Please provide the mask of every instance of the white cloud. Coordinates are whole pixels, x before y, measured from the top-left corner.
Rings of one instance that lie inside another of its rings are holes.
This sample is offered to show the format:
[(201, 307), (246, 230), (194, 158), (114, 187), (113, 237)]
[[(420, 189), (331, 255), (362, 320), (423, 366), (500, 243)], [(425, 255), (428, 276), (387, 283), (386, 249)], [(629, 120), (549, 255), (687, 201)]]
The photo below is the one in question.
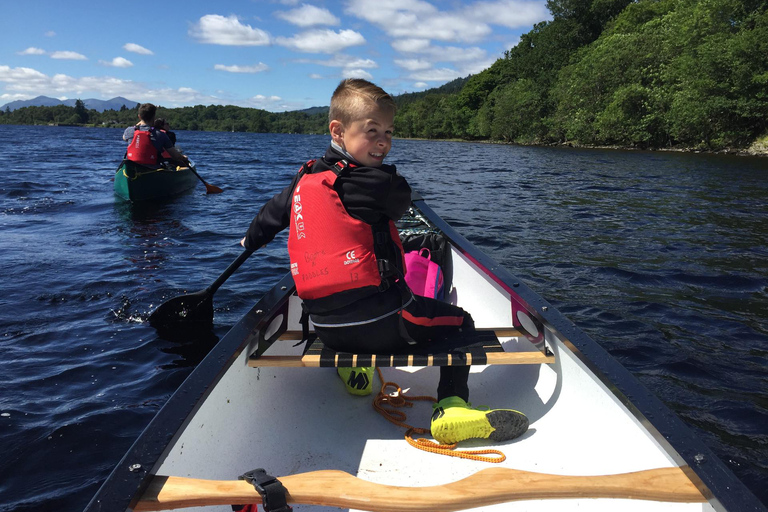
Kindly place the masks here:
[(467, 18), (464, 14), (457, 11), (452, 13), (442, 12), (429, 3), (421, 0), (351, 0), (348, 4), (346, 9), (347, 13), (367, 21), (377, 26), (391, 36), (402, 38), (410, 37), (414, 34), (421, 34), (430, 38), (446, 41), (475, 41), (492, 32), (490, 27), (484, 24), (475, 22), (473, 18)]
[(33, 96), (26, 94), (6, 94), (8, 93), (0, 95), (0, 103), (6, 103), (18, 100), (24, 100), (31, 99)]
[(43, 55), (46, 53), (45, 50), (38, 48), (34, 47), (30, 47), (20, 52), (17, 52), (18, 55)]
[(306, 107), (302, 104), (289, 102), (284, 101), (281, 97), (272, 95), (273, 96), (267, 96), (259, 94), (238, 103), (241, 106), (273, 111), (278, 111), (297, 110)]
[(144, 55), (153, 55), (154, 53), (150, 50), (140, 45), (133, 43), (127, 43), (122, 47), (127, 51)]
[(56, 32), (52, 31), (48, 31), (43, 34), (47, 37), (54, 37), (56, 34)]
[(432, 68), (432, 63), (428, 61), (419, 59), (395, 59), (394, 62), (399, 66), (409, 71), (418, 71)]
[(484, 20), (488, 23), (496, 25), (505, 26), (509, 28), (522, 28), (527, 27), (551, 17), (544, 2), (539, 2), (527, 0), (499, 0), (497, 1), (482, 1), (471, 5), (466, 8), (466, 13), (478, 20)]
[[(450, 80), (459, 76), (464, 76), (477, 73), (492, 65), (496, 58), (488, 58), (486, 50), (478, 47), (471, 47), (441, 46), (433, 45), (428, 41), (420, 39), (406, 39), (392, 42), (392, 47), (397, 51), (403, 54), (416, 56), (414, 58), (400, 59), (395, 59), (393, 63), (413, 73), (408, 77), (414, 80), (423, 81), (427, 80), (431, 81)], [(448, 62), (456, 66), (457, 70), (445, 68), (435, 70), (435, 65), (441, 62)]]
[(426, 82), (425, 82), (417, 82), (413, 84), (414, 89), (423, 89), (429, 86), (428, 85)]
[(288, 11), (278, 11), (274, 13), (275, 16), (297, 26), (306, 27), (317, 25), (330, 26), (336, 26), (340, 24), (340, 20), (328, 10), (307, 4), (301, 4), (303, 5), (299, 8)]
[(87, 57), (79, 53), (72, 51), (56, 51), (51, 53), (50, 57), (54, 59), (75, 60), (87, 60)]
[(283, 99), (278, 96), (269, 96), (269, 97), (262, 95), (256, 95), (250, 98), (251, 101), (260, 102), (273, 102), (280, 101)]
[(393, 41), (392, 47), (401, 53), (412, 54), (418, 54), (424, 58), (428, 58), (432, 62), (475, 62), (481, 60), (486, 60), (487, 51), (483, 49), (475, 46), (466, 48), (453, 46), (437, 46), (429, 44), (429, 41), (425, 45), (423, 40), (408, 40)]
[(325, 78), (321, 75), (316, 73), (311, 73), (309, 76), (309, 78), (314, 79), (321, 79)]
[(373, 82), (373, 76), (365, 70), (359, 69), (344, 69), (341, 75), (345, 78), (360, 78), (368, 80)]
[(111, 61), (102, 61), (104, 60), (98, 61), (103, 65), (114, 67), (125, 68), (134, 66), (132, 62), (122, 57), (116, 57)]
[(10, 68), (10, 66), (0, 65), (0, 82), (5, 82), (10, 84), (9, 89), (20, 91), (28, 85), (32, 88), (44, 86), (49, 82), (49, 77), (39, 71), (25, 67)]
[(232, 46), (262, 46), (270, 44), (270, 34), (260, 29), (251, 27), (250, 25), (242, 24), (236, 16), (204, 15), (189, 31), (189, 35), (203, 43)]
[(373, 68), (378, 68), (379, 66), (374, 60), (361, 58), (343, 54), (337, 54), (327, 60), (304, 60), (298, 62), (308, 63), (312, 63), (328, 67), (364, 68), (372, 69)]
[(282, 37), (275, 38), (275, 42), (280, 45), (296, 51), (308, 53), (334, 53), (343, 50), (352, 46), (362, 45), (366, 42), (364, 38), (360, 33), (348, 29), (337, 32), (329, 30), (308, 31), (294, 36), (290, 38)]
[(50, 76), (33, 69), (24, 67), (12, 68), (8, 66), (0, 66), (0, 82), (6, 83), (6, 90), (14, 93), (25, 94), (32, 96), (43, 94), (51, 96), (58, 95), (73, 97), (88, 91), (97, 92), (106, 97), (123, 96), (136, 92), (136, 87), (132, 82), (111, 77), (89, 77), (75, 78), (62, 74)]
[(269, 69), (267, 65), (261, 62), (256, 65), (248, 66), (230, 65), (216, 64), (213, 69), (223, 71), (234, 73), (257, 73), (265, 71)]
[(446, 82), (462, 76), (458, 71), (447, 68), (442, 68), (440, 69), (433, 69), (416, 72), (410, 75), (410, 78), (414, 80), (430, 82)]
[(400, 52), (415, 53), (425, 51), (430, 48), (430, 41), (427, 39), (406, 38), (393, 41), (391, 45), (396, 50)]
[(345, 11), (349, 14), (374, 24), (393, 37), (408, 38), (415, 34), (420, 34), (431, 39), (449, 42), (478, 42), (493, 32), (490, 25), (499, 25), (511, 28), (526, 27), (550, 17), (543, 2), (532, 0), (504, 0), (476, 2), (451, 11), (440, 11), (430, 3), (420, 0), (349, 0)]
[(62, 74), (50, 76), (33, 69), (24, 67), (12, 68), (0, 64), (0, 83), (4, 83), (6, 92), (1, 96), (8, 101), (15, 99), (26, 99), (41, 95), (53, 96), (62, 98), (89, 97), (111, 98), (117, 96), (121, 96), (138, 101), (149, 102), (170, 107), (200, 104), (229, 104), (269, 109), (274, 111), (285, 110), (303, 109), (305, 105), (283, 102), (280, 97), (258, 95), (246, 100), (225, 101), (220, 97), (204, 94), (192, 88), (187, 87), (169, 88), (157, 88), (152, 85), (108, 76), (77, 78)]

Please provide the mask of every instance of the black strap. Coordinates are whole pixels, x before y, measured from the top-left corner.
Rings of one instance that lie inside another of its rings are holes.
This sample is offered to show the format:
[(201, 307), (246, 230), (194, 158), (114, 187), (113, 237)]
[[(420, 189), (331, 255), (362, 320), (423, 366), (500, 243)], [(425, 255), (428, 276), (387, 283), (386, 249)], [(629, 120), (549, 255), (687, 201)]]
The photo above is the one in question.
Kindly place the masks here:
[(298, 346), (302, 343), (306, 343), (304, 348), (303, 355), (306, 354), (313, 342), (318, 338), (315, 332), (309, 333), (309, 318), (310, 320), (309, 312), (304, 302), (301, 303), (302, 313), (300, 319), (300, 324), (302, 327), (302, 340), (295, 344), (294, 346)]
[(299, 169), (299, 174), (308, 174), (312, 173), (313, 168), (317, 160), (316, 159), (312, 159), (301, 165), (303, 166)]
[(286, 497), (287, 490), (277, 478), (267, 474), (264, 469), (260, 468), (245, 473), (238, 478), (244, 480), (253, 485), (257, 492), (261, 495), (264, 508), (267, 512), (292, 512), (292, 508), (287, 504)]

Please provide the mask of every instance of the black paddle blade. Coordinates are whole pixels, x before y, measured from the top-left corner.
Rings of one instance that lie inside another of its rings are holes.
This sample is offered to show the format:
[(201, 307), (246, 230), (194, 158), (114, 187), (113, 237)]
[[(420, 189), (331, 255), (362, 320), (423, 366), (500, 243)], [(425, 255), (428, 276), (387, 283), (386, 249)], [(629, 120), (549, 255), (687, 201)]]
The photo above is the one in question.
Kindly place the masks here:
[(162, 304), (149, 316), (148, 320), (151, 326), (160, 331), (200, 329), (213, 329), (213, 302), (212, 293), (209, 288), (195, 293), (176, 297)]

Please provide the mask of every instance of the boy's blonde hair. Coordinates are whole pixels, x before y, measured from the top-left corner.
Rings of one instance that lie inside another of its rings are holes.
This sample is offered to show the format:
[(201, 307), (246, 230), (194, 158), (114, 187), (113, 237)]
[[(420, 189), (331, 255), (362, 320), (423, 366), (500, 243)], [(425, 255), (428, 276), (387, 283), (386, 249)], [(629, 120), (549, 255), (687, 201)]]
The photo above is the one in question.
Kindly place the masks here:
[(353, 78), (342, 80), (332, 95), (329, 113), (329, 121), (339, 120), (344, 125), (363, 116), (366, 108), (375, 105), (382, 109), (389, 110), (394, 114), (396, 110), (396, 106), (391, 96), (378, 86), (366, 80)]

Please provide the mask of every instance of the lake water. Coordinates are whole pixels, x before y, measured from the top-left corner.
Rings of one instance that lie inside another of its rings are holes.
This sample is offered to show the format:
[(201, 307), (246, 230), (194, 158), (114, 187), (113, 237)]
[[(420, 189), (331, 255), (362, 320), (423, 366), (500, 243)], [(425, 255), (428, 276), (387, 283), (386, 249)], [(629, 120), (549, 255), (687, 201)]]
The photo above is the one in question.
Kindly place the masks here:
[[(160, 407), (206, 353), (215, 339), (186, 344), (163, 340), (142, 320), (168, 297), (205, 288), (240, 254), (239, 240), (262, 203), (283, 187), (304, 160), (322, 155), (329, 138), (322, 136), (178, 132), (178, 144), (191, 156), (204, 180), (225, 190), (221, 195), (206, 195), (202, 183), (191, 193), (160, 204), (132, 205), (114, 198), (111, 179), (125, 149), (120, 129), (0, 126), (0, 447), (0, 511), (80, 511)], [(447, 222), (545, 298), (601, 344), (690, 425), (763, 502), (768, 504), (768, 267), (768, 159), (673, 153), (523, 147), (469, 143), (396, 140), (389, 159)], [(216, 334), (221, 337), (288, 269), (283, 237), (255, 254), (216, 294)]]

